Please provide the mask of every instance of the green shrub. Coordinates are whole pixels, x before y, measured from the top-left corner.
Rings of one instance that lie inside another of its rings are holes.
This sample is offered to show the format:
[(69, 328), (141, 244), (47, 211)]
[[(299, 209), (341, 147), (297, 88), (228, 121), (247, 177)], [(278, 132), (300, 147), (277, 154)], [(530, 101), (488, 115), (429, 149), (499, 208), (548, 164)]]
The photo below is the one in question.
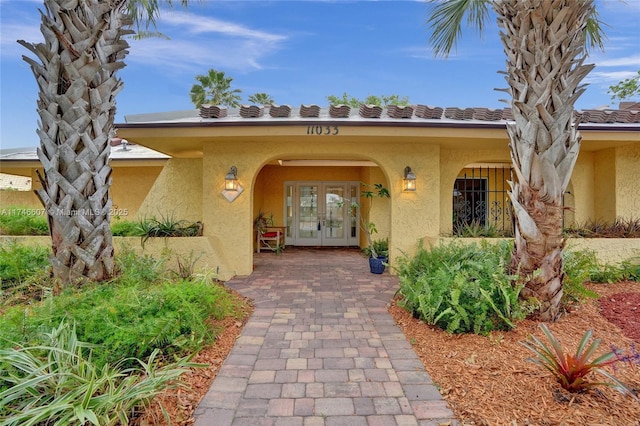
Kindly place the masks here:
[(139, 237), (143, 236), (143, 232), (138, 222), (129, 221), (116, 219), (111, 221), (111, 230), (113, 236), (135, 236)]
[(40, 246), (27, 246), (18, 243), (14, 240), (0, 242), (0, 290), (4, 290), (25, 283), (32, 276), (40, 271), (48, 269), (49, 265), (48, 255), (50, 250), (46, 247)]
[(609, 222), (601, 220), (590, 220), (576, 224), (563, 230), (566, 237), (581, 238), (640, 238), (640, 218), (624, 218), (618, 217), (613, 222)]
[(49, 235), (48, 223), (46, 215), (41, 215), (37, 214), (42, 210), (30, 208), (16, 207), (11, 207), (0, 209), (0, 235), (29, 235), (33, 236), (42, 235)]
[(0, 402), (0, 417), (3, 425), (85, 424), (102, 425), (129, 424), (130, 417), (136, 407), (148, 404), (152, 398), (168, 387), (175, 387), (179, 376), (190, 367), (199, 366), (184, 359), (159, 367), (157, 361), (157, 350), (150, 355), (148, 362), (134, 360), (135, 367), (125, 368), (118, 364), (98, 366), (92, 361), (92, 350), (98, 349), (93, 345), (79, 341), (74, 328), (63, 322), (50, 332), (46, 333), (44, 341), (37, 346), (0, 349)]
[(125, 251), (125, 256), (116, 259), (123, 269), (120, 277), (112, 282), (86, 285), (81, 288), (67, 288), (60, 294), (28, 308), (20, 307), (7, 308), (0, 318), (0, 348), (16, 341), (23, 344), (33, 344), (37, 335), (66, 319), (76, 321), (78, 338), (101, 347), (94, 350), (93, 359), (98, 366), (117, 362), (123, 358), (146, 358), (156, 349), (162, 350), (163, 354), (181, 354), (196, 350), (216, 337), (215, 330), (211, 330), (209, 319), (240, 315), (235, 300), (225, 288), (208, 277), (188, 281), (184, 280), (174, 281), (163, 279), (153, 267), (158, 263), (153, 258), (137, 256)]
[[(640, 281), (640, 258), (626, 260), (616, 264), (601, 264), (597, 259), (595, 251), (591, 250), (583, 250), (579, 251), (565, 250), (563, 253), (565, 276), (564, 282), (565, 290), (571, 293), (574, 289), (579, 293), (584, 291), (590, 292), (581, 284), (585, 282), (604, 283), (612, 283), (622, 281)], [(597, 298), (597, 294), (591, 292), (592, 296)]]
[(640, 265), (634, 263), (630, 261), (624, 261), (618, 264), (611, 264), (599, 265), (599, 267), (591, 271), (590, 277), (590, 281), (598, 283), (612, 283), (622, 281), (638, 281), (640, 277)]
[(148, 239), (154, 237), (182, 237), (197, 236), (202, 234), (202, 222), (189, 223), (188, 221), (175, 219), (173, 215), (169, 215), (167, 216), (161, 215), (159, 219), (154, 217), (142, 219), (138, 224), (138, 228), (140, 229), (143, 243)]
[[(389, 250), (388, 247), (388, 237), (383, 239), (379, 239), (373, 240), (373, 248), (379, 257), (388, 257)], [(371, 258), (372, 252), (370, 247), (365, 247), (363, 250), (364, 255)]]
[(521, 285), (513, 287), (512, 282), (517, 278), (506, 274), (506, 270), (512, 246), (510, 242), (504, 242), (495, 245), (483, 244), (463, 245), (457, 242), (433, 247), (429, 250), (421, 246), (413, 259), (401, 258), (398, 270), (400, 285), (400, 304), (413, 313), (417, 317), (430, 324), (435, 325), (451, 333), (467, 333), (486, 334), (493, 330), (502, 330), (514, 328), (514, 320), (524, 318), (525, 314), (518, 301)]
[(144, 255), (137, 254), (130, 246), (122, 245), (115, 259), (117, 268), (119, 273), (118, 282), (121, 285), (137, 285), (150, 284), (161, 281), (166, 272), (165, 265), (168, 257), (164, 256), (158, 259), (146, 254)]
[(493, 224), (483, 224), (478, 221), (474, 221), (469, 224), (467, 223), (460, 223), (455, 225), (454, 228), (453, 235), (458, 237), (475, 238), (496, 238), (513, 237), (513, 231), (509, 229), (502, 229)]
[(588, 289), (583, 283), (591, 281), (592, 274), (599, 268), (597, 260), (594, 251), (572, 251), (565, 249), (563, 252), (563, 266), (565, 275), (563, 279), (563, 293), (562, 304), (585, 301), (585, 299), (598, 297), (597, 293)]

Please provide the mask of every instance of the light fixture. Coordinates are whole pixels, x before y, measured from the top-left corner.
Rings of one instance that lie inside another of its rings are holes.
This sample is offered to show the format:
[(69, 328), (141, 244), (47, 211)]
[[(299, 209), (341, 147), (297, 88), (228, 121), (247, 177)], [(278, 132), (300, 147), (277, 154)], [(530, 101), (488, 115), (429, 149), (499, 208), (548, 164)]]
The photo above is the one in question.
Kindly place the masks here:
[(416, 191), (416, 175), (414, 174), (409, 166), (407, 166), (404, 170), (403, 190), (406, 191)]
[(234, 166), (232, 166), (227, 174), (226, 173), (225, 180), (225, 191), (238, 191), (237, 168)]

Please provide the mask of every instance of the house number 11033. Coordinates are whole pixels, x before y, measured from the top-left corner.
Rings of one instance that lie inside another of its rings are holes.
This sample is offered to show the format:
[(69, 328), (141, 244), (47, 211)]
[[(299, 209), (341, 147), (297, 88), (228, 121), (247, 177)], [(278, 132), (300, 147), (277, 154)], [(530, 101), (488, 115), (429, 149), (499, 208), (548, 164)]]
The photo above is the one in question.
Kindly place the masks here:
[(307, 127), (306, 135), (337, 135), (339, 132), (339, 126), (327, 126), (315, 125), (311, 125)]

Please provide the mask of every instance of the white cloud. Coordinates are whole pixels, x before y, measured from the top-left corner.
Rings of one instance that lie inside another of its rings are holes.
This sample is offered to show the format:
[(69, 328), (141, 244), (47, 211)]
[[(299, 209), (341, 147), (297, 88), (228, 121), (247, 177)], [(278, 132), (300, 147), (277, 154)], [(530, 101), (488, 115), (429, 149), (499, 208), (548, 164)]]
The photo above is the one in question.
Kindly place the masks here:
[(127, 61), (140, 62), (150, 65), (184, 71), (199, 72), (212, 67), (238, 70), (263, 69), (262, 59), (280, 49), (287, 36), (252, 29), (245, 26), (208, 17), (204, 17), (189, 13), (173, 12), (162, 15), (158, 21), (158, 30), (167, 35), (171, 39), (151, 38), (130, 41), (131, 49)]
[(268, 53), (259, 43), (244, 40), (205, 43), (201, 41), (181, 40), (168, 40), (154, 38), (130, 42), (132, 46), (127, 61), (136, 62), (155, 67), (188, 71), (202, 72), (204, 68), (226, 68), (238, 70), (257, 69), (263, 68), (259, 61)]
[(596, 60), (596, 65), (600, 67), (633, 67), (640, 68), (640, 54), (636, 54), (630, 56), (614, 58), (609, 58), (601, 60)]
[(592, 71), (585, 80), (585, 81), (589, 83), (602, 84), (608, 84), (606, 85), (616, 84), (621, 81), (625, 79), (630, 78), (637, 76), (637, 71), (620, 71), (604, 72)]
[(160, 17), (159, 22), (164, 25), (168, 25), (177, 26), (189, 33), (198, 34), (216, 33), (232, 37), (259, 40), (269, 43), (284, 41), (287, 37), (280, 35), (252, 29), (230, 22), (208, 17), (204, 17), (184, 12), (172, 12)]
[(30, 52), (16, 42), (20, 39), (33, 43), (42, 42), (44, 39), (37, 23), (31, 24), (25, 24), (9, 23), (3, 22), (0, 28), (0, 55), (3, 57), (8, 57), (13, 56), (19, 58), (21, 54), (26, 54), (30, 56)]

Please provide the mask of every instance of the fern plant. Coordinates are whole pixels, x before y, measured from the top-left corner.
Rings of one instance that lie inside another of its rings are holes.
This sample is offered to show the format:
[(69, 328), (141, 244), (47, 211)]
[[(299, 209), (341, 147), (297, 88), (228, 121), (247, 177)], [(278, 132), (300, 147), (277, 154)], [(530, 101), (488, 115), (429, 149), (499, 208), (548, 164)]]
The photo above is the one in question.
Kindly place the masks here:
[(421, 246), (413, 259), (404, 258), (399, 261), (398, 272), (400, 283), (399, 296), (399, 304), (429, 324), (435, 325), (451, 333), (465, 333), (488, 334), (491, 330), (510, 329), (515, 326), (514, 321), (525, 317), (525, 312), (519, 303), (518, 296), (522, 286), (518, 284), (514, 285), (515, 277), (506, 273), (510, 250), (510, 243), (504, 242), (495, 245), (483, 244), (464, 245), (456, 242), (426, 249)]

